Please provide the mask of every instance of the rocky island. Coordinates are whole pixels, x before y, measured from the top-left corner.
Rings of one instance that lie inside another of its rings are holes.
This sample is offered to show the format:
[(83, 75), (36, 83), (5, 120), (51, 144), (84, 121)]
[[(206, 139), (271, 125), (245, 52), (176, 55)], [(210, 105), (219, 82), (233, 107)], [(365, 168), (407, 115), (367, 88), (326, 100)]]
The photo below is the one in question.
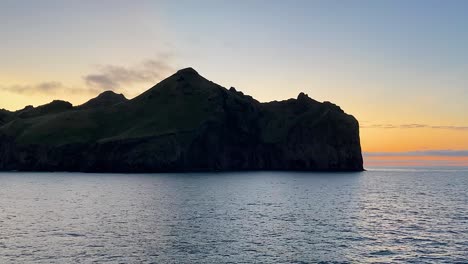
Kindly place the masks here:
[(14, 112), (0, 109), (0, 171), (41, 171), (110, 172), (166, 172), (199, 171), (260, 170), (343, 171), (363, 171), (358, 121), (335, 104), (315, 101), (302, 92), (296, 99), (261, 103), (234, 88), (226, 89), (202, 77), (191, 67), (179, 71), (133, 99), (128, 100), (123, 95), (108, 91), (82, 105), (74, 106), (68, 102), (56, 100), (48, 104), (36, 107), (29, 106)]

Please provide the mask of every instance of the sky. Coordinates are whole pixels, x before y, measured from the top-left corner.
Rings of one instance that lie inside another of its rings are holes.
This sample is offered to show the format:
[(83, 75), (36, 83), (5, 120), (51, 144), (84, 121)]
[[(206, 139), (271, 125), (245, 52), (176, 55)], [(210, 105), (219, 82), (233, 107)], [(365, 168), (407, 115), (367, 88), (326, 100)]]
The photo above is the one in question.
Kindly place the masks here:
[(351, 1), (258, 1), (254, 0), (224, 1), (197, 1), (43, 0), (0, 0), (0, 108), (16, 110), (28, 105), (41, 105), (56, 99), (64, 99), (76, 105), (84, 102), (105, 90), (114, 90), (132, 98), (181, 68), (192, 67), (205, 77), (225, 87), (233, 87), (263, 102), (294, 98), (302, 91), (318, 101), (331, 101), (359, 120), (362, 146), (367, 167), (378, 166), (453, 165), (468, 166), (468, 18), (468, 1), (413, 0)]

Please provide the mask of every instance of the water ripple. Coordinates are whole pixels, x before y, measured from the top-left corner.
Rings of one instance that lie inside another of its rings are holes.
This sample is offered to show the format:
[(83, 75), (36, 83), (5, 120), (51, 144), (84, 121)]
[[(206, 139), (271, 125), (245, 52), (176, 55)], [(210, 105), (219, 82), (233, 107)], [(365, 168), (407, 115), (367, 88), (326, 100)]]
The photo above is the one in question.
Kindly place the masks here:
[(254, 173), (126, 175), (51, 173), (0, 173), (0, 263), (246, 263), (468, 263), (468, 171), (446, 170), (427, 171), (417, 170), (381, 170), (361, 173), (349, 173), (327, 174), (258, 172)]

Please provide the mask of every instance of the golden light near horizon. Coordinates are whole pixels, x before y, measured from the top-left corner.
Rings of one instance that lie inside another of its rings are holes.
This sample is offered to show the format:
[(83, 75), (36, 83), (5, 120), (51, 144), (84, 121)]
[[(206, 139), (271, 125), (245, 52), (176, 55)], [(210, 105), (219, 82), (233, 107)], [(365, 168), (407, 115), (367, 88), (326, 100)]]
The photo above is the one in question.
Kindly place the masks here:
[(389, 129), (383, 128), (361, 128), (360, 130), (362, 147), (364, 151), (373, 152), (385, 151), (394, 152), (435, 149), (438, 150), (443, 149), (460, 150), (464, 150), (468, 149), (468, 129), (442, 129), (420, 128), (410, 128), (412, 129), (396, 128)]

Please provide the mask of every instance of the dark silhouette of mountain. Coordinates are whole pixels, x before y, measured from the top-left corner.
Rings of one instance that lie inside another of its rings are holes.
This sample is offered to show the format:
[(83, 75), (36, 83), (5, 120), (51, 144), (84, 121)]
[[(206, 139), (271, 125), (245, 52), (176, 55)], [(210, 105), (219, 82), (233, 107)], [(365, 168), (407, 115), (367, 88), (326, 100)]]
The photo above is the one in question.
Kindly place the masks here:
[(105, 91), (99, 95), (95, 98), (91, 99), (82, 105), (78, 106), (77, 108), (83, 109), (90, 108), (94, 108), (111, 106), (120, 103), (127, 101), (127, 100), (123, 94), (117, 94), (112, 91)]
[(57, 101), (35, 108), (31, 106), (15, 112), (0, 110), (0, 170), (49, 171), (118, 172), (204, 171), (249, 170), (359, 171), (363, 170), (358, 121), (352, 116), (347, 114), (337, 106), (329, 102), (320, 103), (302, 93), (295, 99), (262, 103), (232, 88), (226, 89), (202, 77), (192, 67), (181, 70), (135, 98), (128, 101), (124, 96), (108, 91), (80, 106), (72, 107), (69, 102)]
[(28, 106), (21, 110), (16, 112), (16, 116), (22, 118), (29, 118), (47, 115), (48, 114), (53, 114), (63, 112), (69, 110), (73, 108), (72, 104), (68, 102), (60, 100), (55, 100), (51, 102), (51, 103), (39, 106), (35, 108), (31, 106)]

